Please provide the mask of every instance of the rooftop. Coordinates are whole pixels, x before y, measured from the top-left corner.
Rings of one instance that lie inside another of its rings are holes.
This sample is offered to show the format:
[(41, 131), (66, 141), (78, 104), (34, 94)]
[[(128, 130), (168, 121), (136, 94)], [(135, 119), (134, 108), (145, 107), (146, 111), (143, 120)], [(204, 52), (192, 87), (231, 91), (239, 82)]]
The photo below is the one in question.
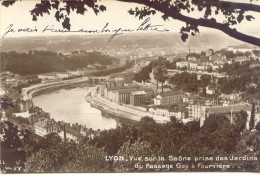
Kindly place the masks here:
[(145, 95), (147, 94), (143, 91), (136, 91), (131, 93), (133, 95)]
[(66, 132), (78, 138), (82, 135), (81, 134), (75, 130), (73, 129), (66, 129)]
[(34, 124), (36, 125), (43, 128), (53, 127), (57, 127), (56, 123), (54, 119), (40, 118), (42, 119), (37, 120), (39, 121)]
[(132, 89), (137, 88), (139, 87), (135, 85), (131, 85), (129, 86), (117, 87), (113, 87), (107, 88), (108, 92), (110, 90), (121, 90)]
[(132, 88), (128, 89), (120, 89), (117, 91), (119, 94), (130, 93), (137, 90), (135, 89), (137, 88)]
[(250, 111), (251, 111), (252, 107), (252, 105), (248, 103), (243, 103), (245, 104), (239, 104), (224, 106), (219, 106), (209, 107), (205, 109), (207, 110), (209, 114), (230, 113), (232, 109), (233, 112), (240, 112), (241, 110)]
[(159, 105), (154, 105), (152, 108), (166, 109), (170, 111), (171, 112), (182, 112), (187, 111), (187, 105), (185, 104), (178, 103), (177, 105), (177, 103), (174, 105), (161, 106)]
[(166, 92), (161, 92), (160, 95), (163, 96), (175, 95), (179, 95), (184, 93), (180, 91), (168, 91)]

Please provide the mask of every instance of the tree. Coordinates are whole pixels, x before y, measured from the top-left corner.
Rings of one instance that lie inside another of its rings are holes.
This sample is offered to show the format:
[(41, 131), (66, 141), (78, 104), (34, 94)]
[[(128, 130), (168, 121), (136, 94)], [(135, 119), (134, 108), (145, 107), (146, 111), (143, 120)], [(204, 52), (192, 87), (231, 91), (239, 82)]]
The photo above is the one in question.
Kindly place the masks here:
[(253, 102), (251, 113), (249, 124), (249, 129), (250, 131), (254, 128), (255, 124), (255, 105)]
[(239, 111), (241, 112), (237, 115), (237, 119), (235, 123), (236, 123), (236, 125), (237, 129), (241, 132), (246, 129), (246, 124), (248, 115), (247, 115), (246, 111)]
[(228, 120), (226, 116), (218, 115), (212, 115), (206, 119), (204, 124), (201, 129), (200, 133), (200, 137), (201, 143), (205, 145), (209, 148), (214, 150), (218, 150), (218, 153), (224, 152), (225, 153), (229, 153), (235, 150), (235, 147), (239, 139), (240, 135), (240, 133), (235, 126), (231, 125), (229, 120)]
[[(134, 3), (143, 5), (143, 7), (128, 10), (129, 14), (134, 15), (142, 19), (147, 16), (156, 14), (157, 11), (163, 13), (162, 17), (165, 21), (171, 18), (187, 23), (180, 30), (182, 40), (186, 41), (191, 34), (193, 36), (199, 33), (199, 26), (220, 30), (229, 36), (244, 42), (246, 42), (260, 47), (260, 38), (245, 34), (238, 31), (235, 26), (246, 20), (251, 21), (256, 18), (249, 13), (260, 13), (260, 6), (252, 3), (258, 0), (251, 0), (246, 3), (241, 3), (233, 1), (209, 0), (210, 1), (192, 0), (142, 0), (119, 0), (117, 1)], [(55, 10), (55, 17), (57, 21), (62, 23), (62, 26), (69, 31), (71, 27), (69, 14), (73, 11), (83, 16), (90, 8), (97, 15), (101, 12), (107, 11), (105, 5), (99, 5), (96, 0), (62, 1), (64, 2), (46, 0), (36, 4), (35, 8), (31, 10), (32, 20), (37, 22), (37, 18), (46, 14), (50, 14), (50, 10)], [(2, 2), (3, 6), (7, 7), (14, 4), (16, 1), (6, 0)], [(216, 19), (213, 15), (220, 15), (226, 19), (221, 22)], [(193, 17), (198, 11), (202, 15), (198, 18)]]
[(41, 149), (27, 158), (25, 166), (25, 171), (30, 173), (35, 172), (33, 173), (45, 172), (43, 173), (58, 172), (107, 172), (108, 164), (109, 163), (104, 160), (105, 154), (102, 149), (96, 148), (87, 144), (77, 144), (73, 142), (60, 142), (55, 146), (51, 148), (45, 149)]
[[(134, 172), (134, 171), (138, 172), (143, 171), (147, 171), (145, 164), (150, 163), (146, 161), (144, 161), (145, 157), (149, 157), (156, 156), (156, 153), (154, 153), (150, 143), (146, 141), (142, 141), (138, 140), (136, 142), (132, 143), (130, 141), (126, 142), (122, 146), (118, 151), (117, 155), (122, 156), (126, 159), (128, 160), (126, 161), (115, 161), (113, 165), (114, 170), (117, 172)], [(135, 158), (142, 157), (142, 160), (137, 159)], [(158, 162), (152, 162), (151, 160), (151, 164), (154, 164)], [(136, 164), (138, 164), (138, 167), (135, 167)]]
[(49, 148), (55, 146), (56, 144), (61, 142), (62, 140), (60, 136), (56, 133), (53, 132), (53, 133), (48, 134), (43, 137), (39, 140), (38, 146), (41, 148)]
[(260, 131), (260, 122), (258, 122), (256, 126), (256, 130), (259, 131)]
[(167, 77), (166, 74), (167, 74), (166, 67), (163, 65), (158, 65), (155, 69), (154, 74), (157, 81), (162, 82), (162, 85), (164, 83)]
[(0, 125), (1, 145), (1, 171), (6, 172), (21, 172), (24, 168), (24, 164), (26, 157), (26, 153), (22, 150), (23, 148), (22, 142), (18, 134), (18, 129), (12, 123), (8, 122), (1, 122)]

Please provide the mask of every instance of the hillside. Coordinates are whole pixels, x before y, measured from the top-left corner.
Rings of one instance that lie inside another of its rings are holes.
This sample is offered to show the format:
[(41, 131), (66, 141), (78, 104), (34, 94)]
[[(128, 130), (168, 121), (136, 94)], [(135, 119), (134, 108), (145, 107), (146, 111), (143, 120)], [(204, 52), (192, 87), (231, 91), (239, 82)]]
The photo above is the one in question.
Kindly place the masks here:
[(134, 45), (138, 48), (150, 49), (155, 48), (170, 48), (177, 52), (184, 51), (188, 51), (189, 45), (192, 51), (196, 50), (201, 51), (210, 48), (217, 49), (221, 49), (231, 45), (237, 45), (242, 43), (234, 39), (223, 34), (207, 33), (200, 34), (194, 37), (190, 37), (189, 41), (185, 42), (182, 41), (179, 33), (175, 33), (169, 32), (170, 33), (158, 34), (126, 34), (117, 36), (112, 42), (108, 42), (109, 35), (92, 35), (70, 36), (57, 36), (43, 37), (9, 38), (3, 38), (0, 48), (0, 51), (10, 51), (14, 50), (17, 52), (23, 52), (31, 50), (45, 50), (49, 51), (62, 52), (64, 53), (71, 50), (88, 50), (86, 51), (104, 50), (108, 51), (113, 50), (117, 51), (121, 49), (125, 50), (130, 49), (134, 49)]
[(73, 54), (69, 56), (64, 55), (59, 53), (47, 51), (32, 51), (28, 53), (19, 53), (12, 51), (10, 52), (1, 52), (1, 56), (0, 60), (1, 66), (1, 71), (10, 71), (22, 75), (30, 75), (50, 72), (54, 72), (70, 70), (74, 70), (84, 68), (90, 64), (97, 64), (104, 68), (108, 65), (112, 65), (115, 60), (115, 58), (102, 54), (98, 52), (93, 52), (76, 55)]

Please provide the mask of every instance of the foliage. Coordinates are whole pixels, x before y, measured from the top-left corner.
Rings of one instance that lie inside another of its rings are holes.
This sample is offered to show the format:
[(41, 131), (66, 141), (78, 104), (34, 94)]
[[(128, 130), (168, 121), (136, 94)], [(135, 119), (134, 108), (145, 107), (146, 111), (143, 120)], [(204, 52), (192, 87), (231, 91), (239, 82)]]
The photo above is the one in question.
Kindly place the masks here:
[(22, 150), (23, 148), (22, 141), (19, 137), (24, 137), (24, 135), (18, 135), (18, 129), (12, 123), (8, 122), (2, 122), (0, 123), (1, 145), (1, 171), (6, 172), (19, 172), (23, 171), (24, 167), (24, 163), (26, 158), (25, 155), (26, 155), (24, 151)]
[[(241, 111), (237, 116), (234, 124), (231, 124), (227, 117), (219, 115), (213, 115), (205, 119), (204, 125), (200, 129), (199, 121), (194, 121), (184, 124), (173, 116), (170, 122), (163, 124), (156, 123), (151, 117), (143, 117), (140, 122), (135, 125), (131, 124), (124, 124), (114, 129), (101, 131), (100, 135), (93, 138), (85, 138), (78, 143), (61, 141), (57, 134), (50, 134), (40, 140), (34, 147), (34, 151), (27, 155), (25, 167), (26, 172), (109, 172), (114, 172), (155, 171), (148, 169), (137, 168), (133, 165), (144, 165), (152, 160), (142, 161), (135, 159), (131, 161), (130, 156), (143, 158), (147, 157), (157, 157), (150, 164), (168, 164), (173, 163), (167, 159), (170, 155), (179, 156), (188, 156), (192, 157), (205, 156), (211, 156), (215, 157), (219, 155), (235, 155), (252, 154), (246, 153), (244, 149), (241, 150), (242, 139), (240, 134), (243, 130), (245, 126), (246, 113)], [(247, 145), (256, 149), (257, 134), (253, 134), (247, 142)], [(121, 156), (129, 161), (115, 161), (117, 160), (106, 161), (104, 156)], [(239, 171), (238, 166), (248, 166), (256, 168), (253, 161), (252, 164), (245, 165), (240, 162), (235, 163), (231, 162), (227, 162), (234, 168)], [(158, 161), (158, 156), (166, 158), (164, 161)], [(186, 163), (197, 163), (192, 161)]]
[(219, 82), (221, 92), (222, 92), (227, 94), (235, 92), (234, 91), (238, 92), (242, 92), (246, 91), (246, 95), (256, 95), (258, 91), (259, 87), (253, 88), (248, 87), (250, 83), (253, 83), (258, 84), (258, 77), (260, 76), (260, 72), (258, 68), (250, 68), (250, 62), (241, 63), (235, 62), (236, 63), (228, 64), (224, 64), (223, 68), (219, 71), (227, 73), (230, 77), (228, 78), (219, 78), (218, 84)]
[(258, 122), (256, 126), (256, 130), (259, 131), (260, 131), (260, 122)]
[(58, 55), (57, 53), (48, 51), (34, 51), (33, 53), (29, 52), (28, 54), (24, 53), (17, 53), (13, 51), (11, 52), (2, 52), (0, 60), (1, 64), (1, 71), (10, 71), (22, 75), (30, 75), (43, 73), (54, 72), (79, 69), (80, 68), (86, 68), (87, 64), (93, 64), (98, 63), (104, 65), (109, 65), (113, 63), (114, 58), (106, 55), (101, 54), (97, 52), (90, 53), (86, 53), (83, 55), (71, 55), (73, 56)]
[(1, 109), (4, 109), (5, 110), (11, 107), (14, 107), (14, 105), (11, 100), (10, 98), (6, 97), (1, 97), (0, 100)]
[(127, 61), (126, 64), (120, 67), (113, 68), (105, 70), (94, 72), (90, 75), (97, 76), (106, 76), (113, 73), (116, 73), (124, 71), (127, 69), (131, 68), (132, 67), (134, 62), (132, 61)]
[[(145, 157), (149, 157), (156, 156), (156, 154), (152, 151), (151, 144), (150, 142), (138, 140), (133, 143), (132, 143), (129, 141), (124, 143), (120, 148), (117, 153), (117, 155), (122, 156), (126, 159), (128, 160), (126, 161), (114, 161), (113, 167), (116, 172), (138, 172), (147, 171), (146, 167), (145, 169), (145, 164), (150, 162), (148, 161), (144, 161), (145, 159)], [(142, 168), (135, 168), (135, 166), (137, 163), (139, 167), (144, 167)], [(136, 158), (138, 158), (141, 157), (141, 160)], [(152, 163), (154, 164), (155, 162), (153, 161)]]
[(0, 109), (4, 110), (8, 119), (12, 114), (13, 113), (19, 112), (18, 111), (18, 106), (16, 102), (11, 98), (9, 96), (5, 95), (6, 96), (2, 96), (0, 99)]
[[(141, 0), (143, 1), (135, 0), (117, 0), (123, 2), (131, 2), (142, 5), (128, 11), (130, 15), (134, 15), (140, 19), (142, 19), (150, 15), (154, 15), (158, 12), (162, 12), (162, 19), (166, 21), (171, 18), (184, 22), (186, 25), (180, 28), (181, 40), (186, 41), (189, 36), (193, 36), (199, 33), (199, 26), (211, 28), (219, 30), (236, 39), (259, 46), (260, 45), (259, 38), (242, 33), (237, 30), (235, 26), (245, 21), (253, 21), (254, 18), (250, 12), (260, 12), (259, 6), (251, 3), (243, 3), (228, 1), (209, 1), (193, 0), (189, 1), (185, 0)], [(35, 8), (31, 10), (32, 20), (37, 21), (39, 16), (46, 14), (50, 15), (50, 11), (54, 11), (56, 20), (62, 24), (63, 28), (69, 31), (71, 28), (70, 19), (70, 15), (74, 10), (78, 15), (83, 15), (90, 9), (97, 15), (101, 12), (106, 11), (106, 6), (97, 2), (97, 0), (93, 0), (65, 1), (61, 2), (57, 1), (51, 1), (41, 1), (40, 3), (36, 3)], [(3, 6), (7, 7), (14, 4), (16, 2), (7, 0), (2, 2)], [(220, 21), (215, 15), (220, 15), (224, 17), (224, 20)], [(193, 18), (194, 14), (196, 14), (197, 18)]]
[(150, 78), (149, 73), (151, 73), (153, 68), (154, 67), (158, 65), (158, 61), (152, 61), (149, 63), (150, 64), (142, 68), (142, 70), (138, 73), (136, 74), (134, 79), (138, 82), (142, 82), (143, 81), (145, 82), (149, 80)]
[(167, 74), (166, 69), (175, 69), (176, 67), (176, 62), (173, 62), (171, 63), (163, 57), (158, 57), (158, 59), (156, 60), (151, 61), (148, 66), (143, 67), (141, 71), (140, 72), (136, 74), (134, 79), (138, 82), (142, 82), (143, 81), (145, 82), (150, 80), (150, 75), (149, 75), (152, 71), (153, 69), (154, 73), (155, 79), (161, 82), (165, 82), (166, 78), (167, 79), (169, 78), (165, 75)]
[(45, 148), (43, 149), (54, 147), (56, 144), (61, 142), (62, 140), (58, 134), (56, 133), (52, 133), (48, 134), (41, 138), (38, 142), (39, 149), (40, 148)]
[(255, 124), (255, 105), (253, 102), (251, 113), (249, 124), (249, 129), (250, 131), (254, 128)]
[(95, 137), (94, 139), (90, 141), (90, 144), (93, 145), (97, 146), (99, 148), (104, 148), (104, 151), (107, 152), (108, 155), (112, 155), (116, 154), (118, 150), (123, 144), (129, 140), (133, 143), (136, 139), (137, 141), (138, 135), (137, 128), (133, 125), (128, 126), (123, 124), (123, 125), (118, 127), (115, 129), (113, 129), (102, 131), (99, 137)]
[(211, 80), (210, 76), (206, 75), (202, 75), (200, 80), (197, 79), (197, 75), (198, 74), (194, 73), (183, 72), (179, 74), (176, 74), (170, 78), (170, 83), (174, 84), (175, 85), (179, 88), (183, 89), (185, 91), (192, 92), (196, 92), (198, 91), (198, 87), (205, 87), (210, 84), (210, 80)]
[(25, 166), (25, 172), (32, 172), (37, 173), (42, 172), (46, 173), (57, 172), (97, 172), (107, 172), (108, 164), (104, 159), (105, 155), (102, 149), (99, 149), (89, 145), (85, 144), (80, 145), (73, 142), (63, 142), (57, 143), (54, 147), (47, 149), (41, 149), (37, 152), (30, 156), (27, 160)]
[(253, 71), (249, 70), (250, 62), (248, 61), (243, 63), (235, 62), (231, 63), (233, 64), (224, 64), (222, 69), (220, 69), (220, 72), (224, 72), (233, 77), (238, 76), (240, 76), (246, 73), (251, 74), (251, 72)]
[(238, 131), (242, 132), (243, 131), (246, 129), (246, 124), (248, 115), (247, 114), (245, 111), (240, 111), (240, 113), (235, 117), (237, 118), (235, 122), (237, 127)]
[(207, 135), (208, 138), (206, 142), (201, 143), (205, 144), (214, 149), (218, 149), (221, 152), (225, 153), (229, 153), (235, 150), (235, 146), (240, 136), (240, 134), (236, 129), (234, 126), (229, 124), (231, 122), (224, 116), (220, 116), (214, 115), (212, 116), (207, 118), (202, 128), (202, 135)]

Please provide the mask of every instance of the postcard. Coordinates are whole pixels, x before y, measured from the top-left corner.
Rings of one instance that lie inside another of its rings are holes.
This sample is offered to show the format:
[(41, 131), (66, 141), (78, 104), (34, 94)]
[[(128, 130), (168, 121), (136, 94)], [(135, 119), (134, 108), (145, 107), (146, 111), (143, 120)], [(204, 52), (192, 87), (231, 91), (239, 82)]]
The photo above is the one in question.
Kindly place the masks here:
[(0, 90), (1, 106), (0, 111), (1, 173), (112, 173), (205, 172), (260, 172), (260, 42), (260, 2), (256, 0), (65, 0), (2, 0), (0, 6)]

